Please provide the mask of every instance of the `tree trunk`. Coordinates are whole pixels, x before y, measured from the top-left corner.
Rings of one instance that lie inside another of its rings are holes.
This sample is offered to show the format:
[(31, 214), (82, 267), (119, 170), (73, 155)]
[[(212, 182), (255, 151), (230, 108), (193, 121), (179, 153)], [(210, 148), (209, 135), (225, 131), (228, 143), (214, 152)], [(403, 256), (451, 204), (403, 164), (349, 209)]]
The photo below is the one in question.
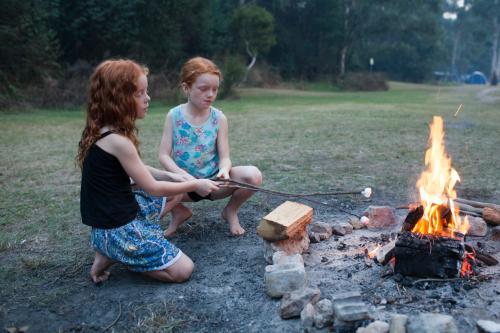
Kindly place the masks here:
[(459, 46), (461, 38), (461, 28), (462, 27), (458, 26), (453, 41), (453, 45), (451, 61), (451, 66), (450, 70), (452, 75), (456, 75), (457, 73), (456, 62), (458, 58), (458, 54)]
[(500, 31), (500, 23), (498, 20), (498, 16), (495, 16), (493, 20), (493, 29), (492, 52), (491, 73), (490, 82), (492, 85), (496, 85), (500, 72), (500, 54), (499, 56), (500, 49), (499, 45)]
[(247, 66), (242, 82), (247, 82), (248, 76), (250, 71), (253, 67), (255, 64), (257, 59), (258, 53), (257, 51), (252, 51), (251, 49), (248, 41), (245, 41), (246, 46), (246, 50), (247, 54), (251, 57), (251, 61), (249, 65)]
[(341, 76), (345, 75), (346, 69), (346, 62), (347, 54), (349, 47), (350, 33), (349, 26), (349, 22), (351, 7), (351, 1), (349, 0), (345, 0), (344, 3), (344, 42), (340, 52), (340, 76)]

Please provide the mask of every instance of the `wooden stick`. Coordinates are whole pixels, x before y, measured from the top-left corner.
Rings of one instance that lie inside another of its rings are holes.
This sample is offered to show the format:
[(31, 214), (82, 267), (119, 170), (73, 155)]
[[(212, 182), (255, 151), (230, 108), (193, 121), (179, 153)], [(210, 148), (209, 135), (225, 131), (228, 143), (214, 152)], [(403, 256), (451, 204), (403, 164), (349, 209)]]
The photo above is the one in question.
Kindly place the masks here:
[(455, 204), (460, 210), (461, 212), (462, 210), (464, 211), (472, 212), (483, 215), (483, 209), (481, 208), (477, 208), (463, 203), (457, 202), (455, 202)]
[(489, 207), (495, 209), (499, 209), (500, 211), (500, 205), (495, 204), (491, 203), (487, 203), (476, 201), (459, 198), (456, 198), (455, 201), (460, 203), (469, 205), (475, 207), (480, 208)]

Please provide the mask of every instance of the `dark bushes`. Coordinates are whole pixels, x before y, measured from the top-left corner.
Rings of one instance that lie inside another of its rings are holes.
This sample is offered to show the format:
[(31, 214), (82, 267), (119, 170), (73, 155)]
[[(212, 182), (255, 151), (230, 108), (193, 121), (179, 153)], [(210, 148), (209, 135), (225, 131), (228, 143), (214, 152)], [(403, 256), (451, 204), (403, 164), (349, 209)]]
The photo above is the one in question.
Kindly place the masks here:
[(384, 74), (382, 73), (356, 72), (358, 73), (348, 73), (343, 77), (339, 79), (337, 83), (340, 88), (344, 90), (359, 91), (385, 91), (389, 89), (388, 85), (387, 80)]

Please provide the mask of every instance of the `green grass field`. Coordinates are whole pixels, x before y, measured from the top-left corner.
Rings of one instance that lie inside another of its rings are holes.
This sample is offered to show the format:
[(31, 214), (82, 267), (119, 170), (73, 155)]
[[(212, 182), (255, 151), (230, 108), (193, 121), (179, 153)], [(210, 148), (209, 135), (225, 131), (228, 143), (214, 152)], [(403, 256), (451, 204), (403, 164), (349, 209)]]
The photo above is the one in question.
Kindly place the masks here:
[[(463, 197), (498, 202), (500, 198), (500, 100), (486, 102), (477, 96), (486, 87), (444, 87), (391, 83), (390, 91), (369, 93), (296, 90), (281, 90), (247, 89), (240, 91), (241, 99), (216, 102), (216, 106), (224, 111), (229, 120), (231, 154), (234, 165), (254, 164), (261, 169), (265, 178), (265, 187), (282, 191), (311, 192), (330, 189), (347, 190), (372, 186), (375, 193), (372, 204), (403, 204), (416, 199), (415, 182), (423, 168), (423, 159), (428, 137), (428, 126), (435, 114), (445, 119), (447, 149), (462, 179), (457, 192)], [(19, 112), (0, 112), (0, 182), (1, 186), (0, 227), (0, 287), (23, 288), (24, 284), (45, 281), (46, 277), (41, 271), (70, 276), (82, 269), (84, 262), (90, 262), (92, 254), (88, 246), (89, 229), (80, 223), (79, 202), (80, 173), (74, 164), (74, 157), (84, 121), (83, 110), (30, 110)], [(172, 106), (154, 103), (147, 118), (139, 123), (142, 155), (147, 164), (158, 166), (157, 153), (166, 111)], [(464, 107), (455, 119), (453, 115), (461, 103)], [(499, 89), (490, 92), (489, 96), (499, 96)], [(18, 280), (19, 275), (29, 276), (24, 280)]]

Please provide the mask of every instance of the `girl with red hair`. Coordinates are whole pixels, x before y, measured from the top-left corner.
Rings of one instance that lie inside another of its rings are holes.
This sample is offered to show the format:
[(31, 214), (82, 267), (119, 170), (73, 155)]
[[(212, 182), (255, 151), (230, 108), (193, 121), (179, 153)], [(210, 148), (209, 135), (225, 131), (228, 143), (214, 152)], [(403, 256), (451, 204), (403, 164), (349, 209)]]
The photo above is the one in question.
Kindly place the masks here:
[[(160, 146), (159, 158), (161, 163), (166, 170), (179, 174), (184, 180), (205, 179), (232, 179), (258, 186), (262, 183), (262, 176), (260, 170), (253, 166), (232, 166), (228, 138), (228, 124), (227, 119), (221, 111), (212, 106), (217, 96), (219, 84), (222, 79), (221, 72), (213, 62), (205, 58), (195, 57), (186, 62), (181, 69), (181, 87), (187, 98), (187, 102), (171, 109), (167, 114)], [(242, 204), (254, 194), (252, 190), (224, 187), (204, 197), (192, 192), (183, 195), (182, 202), (191, 202), (205, 199), (214, 200), (231, 197), (222, 213), (222, 218), (228, 222), (231, 235), (242, 235), (246, 232), (240, 225), (237, 213)], [(192, 210), (179, 203), (172, 210), (172, 220), (165, 233), (167, 237), (173, 234), (182, 223), (192, 216)]]
[[(161, 215), (176, 204), (179, 199), (179, 194), (192, 191), (202, 196), (208, 195), (219, 188), (218, 183), (203, 179), (196, 179), (175, 183), (166, 180), (179, 180), (179, 176), (146, 166), (141, 160), (138, 149), (139, 142), (137, 136), (136, 119), (143, 119), (147, 113), (150, 99), (147, 89), (147, 69), (130, 60), (109, 60), (100, 64), (91, 76), (85, 126), (82, 135), (76, 160), (82, 170), (81, 193), (80, 201), (82, 222), (92, 227), (91, 236), (91, 243), (95, 251), (95, 257), (90, 274), (93, 281), (99, 283), (104, 281), (109, 277), (108, 267), (117, 262), (121, 262), (133, 271), (140, 272), (155, 279), (166, 282), (183, 282), (191, 276), (194, 266), (190, 258), (164, 238), (161, 228), (158, 223)], [(141, 190), (133, 191), (131, 185), (133, 181)], [(173, 197), (177, 199), (166, 204), (166, 197)]]

